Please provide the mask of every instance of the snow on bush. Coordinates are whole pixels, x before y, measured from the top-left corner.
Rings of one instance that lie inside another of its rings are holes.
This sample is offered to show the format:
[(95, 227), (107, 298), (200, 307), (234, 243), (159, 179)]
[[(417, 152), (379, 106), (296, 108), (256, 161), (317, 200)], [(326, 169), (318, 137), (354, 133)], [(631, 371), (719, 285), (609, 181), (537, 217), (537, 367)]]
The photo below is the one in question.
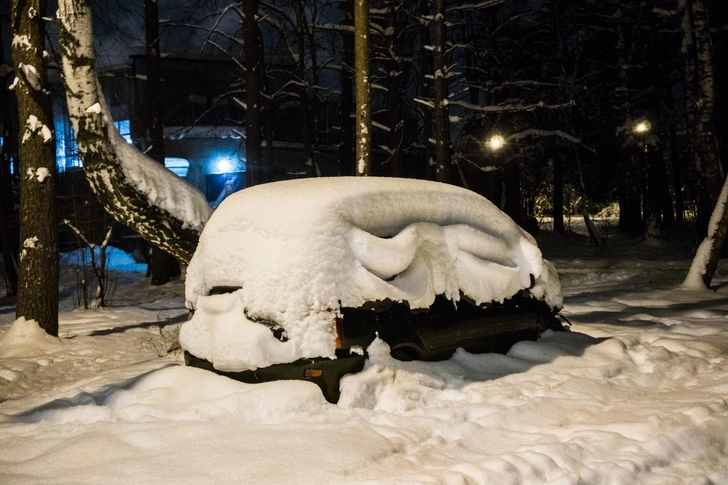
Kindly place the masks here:
[[(193, 354), (211, 361), (221, 370), (245, 370), (308, 357), (334, 357), (334, 318), (341, 307), (358, 307), (367, 301), (388, 300), (407, 302), (411, 308), (428, 308), (439, 293), (456, 302), (463, 293), (478, 304), (507, 299), (522, 289), (532, 287), (532, 293), (555, 309), (562, 305), (559, 281), (553, 266), (544, 261), (534, 239), (486, 199), (470, 191), (450, 185), (417, 180), (367, 177), (304, 179), (257, 186), (231, 196), (223, 202), (208, 222), (187, 272), (186, 295), (188, 307), (197, 309), (194, 318), (183, 326), (180, 336), (181, 345)], [(275, 339), (269, 329), (255, 322), (260, 319), (271, 320), (282, 326), (290, 339), (284, 343)], [(205, 296), (216, 286), (242, 287), (237, 292), (222, 296)]]

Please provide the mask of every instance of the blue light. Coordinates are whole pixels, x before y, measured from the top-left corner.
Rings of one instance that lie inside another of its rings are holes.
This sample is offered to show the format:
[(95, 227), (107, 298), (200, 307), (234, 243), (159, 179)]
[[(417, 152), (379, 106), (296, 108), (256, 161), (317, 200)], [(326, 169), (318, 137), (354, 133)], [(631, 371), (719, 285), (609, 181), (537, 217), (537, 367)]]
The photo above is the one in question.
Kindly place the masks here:
[(164, 163), (166, 168), (167, 168), (180, 177), (186, 177), (188, 173), (190, 164), (189, 161), (183, 158), (171, 157), (166, 157)]
[(130, 120), (121, 120), (119, 121), (115, 121), (114, 124), (116, 128), (120, 135), (124, 138), (127, 143), (132, 144), (132, 140), (130, 134)]
[(212, 174), (231, 173), (244, 172), (246, 169), (245, 162), (232, 155), (219, 155), (212, 158), (208, 166), (208, 173)]
[(220, 173), (229, 173), (235, 171), (236, 165), (235, 161), (228, 157), (220, 157), (215, 160), (215, 169)]

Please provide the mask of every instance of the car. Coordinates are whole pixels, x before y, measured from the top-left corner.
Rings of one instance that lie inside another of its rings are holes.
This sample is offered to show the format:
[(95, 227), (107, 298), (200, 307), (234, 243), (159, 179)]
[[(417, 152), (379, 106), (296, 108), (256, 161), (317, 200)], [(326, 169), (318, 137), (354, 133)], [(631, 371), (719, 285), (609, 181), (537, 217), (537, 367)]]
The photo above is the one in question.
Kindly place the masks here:
[(328, 402), (337, 402), (341, 376), (363, 369), (368, 345), (378, 336), (390, 346), (392, 356), (400, 360), (440, 360), (449, 358), (459, 346), (470, 352), (506, 352), (516, 341), (537, 339), (544, 330), (562, 328), (556, 316), (563, 304), (557, 270), (544, 259), (533, 238), (484, 197), (466, 189), (430, 181), (369, 177), (332, 177), (275, 182), (246, 189), (226, 199), (214, 213), (202, 233), (186, 275), (186, 303), (193, 316), (179, 331), (186, 364), (249, 383), (298, 378), (318, 384)]

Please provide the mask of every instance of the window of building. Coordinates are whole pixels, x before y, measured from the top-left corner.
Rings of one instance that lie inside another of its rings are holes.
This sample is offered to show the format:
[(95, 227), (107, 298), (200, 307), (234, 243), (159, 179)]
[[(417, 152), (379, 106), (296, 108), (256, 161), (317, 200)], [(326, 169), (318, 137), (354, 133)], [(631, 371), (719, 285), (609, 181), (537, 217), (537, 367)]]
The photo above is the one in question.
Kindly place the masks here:
[(119, 121), (115, 121), (114, 124), (115, 127), (120, 134), (127, 142), (131, 144), (132, 142), (131, 134), (130, 129), (130, 120), (121, 120)]
[(70, 122), (66, 117), (55, 119), (54, 125), (56, 140), (56, 160), (58, 171), (63, 172), (69, 169), (78, 168), (83, 166), (81, 159), (78, 152), (78, 148), (75, 135), (72, 129)]
[(228, 98), (215, 96), (212, 100), (213, 111), (212, 112), (214, 119), (215, 123), (223, 123), (230, 122), (231, 118), (231, 112), (230, 101)]
[(193, 94), (194, 95), (189, 95), (188, 99), (190, 116), (192, 122), (197, 121), (201, 121), (207, 117), (208, 109), (208, 101), (207, 97), (203, 95)]
[(170, 157), (166, 157), (164, 163), (166, 168), (167, 168), (180, 177), (186, 177), (188, 173), (190, 164), (189, 161), (183, 158)]

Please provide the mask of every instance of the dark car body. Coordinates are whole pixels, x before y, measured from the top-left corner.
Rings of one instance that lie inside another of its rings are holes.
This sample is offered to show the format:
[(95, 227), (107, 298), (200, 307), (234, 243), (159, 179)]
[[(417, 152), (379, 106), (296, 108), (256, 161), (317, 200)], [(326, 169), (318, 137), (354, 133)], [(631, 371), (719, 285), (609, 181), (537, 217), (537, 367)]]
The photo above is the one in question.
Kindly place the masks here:
[[(514, 343), (525, 340), (535, 341), (546, 329), (563, 330), (554, 312), (544, 302), (537, 300), (524, 291), (501, 303), (493, 303), (487, 306), (475, 306), (465, 298), (455, 303), (439, 295), (429, 309), (412, 311), (406, 304), (397, 302), (372, 302), (361, 308), (341, 308), (341, 317), (337, 319), (337, 342), (336, 359), (320, 358), (308, 358), (251, 370), (232, 372), (215, 369), (212, 363), (185, 352), (185, 364), (206, 369), (242, 382), (255, 383), (283, 380), (306, 380), (318, 385), (328, 402), (337, 403), (339, 396), (339, 382), (344, 375), (362, 371), (366, 358), (365, 348), (378, 336), (390, 346), (392, 356), (401, 361), (421, 360), (430, 361), (447, 360), (459, 347), (471, 353), (484, 353), (489, 352), (506, 353)], [(235, 287), (219, 287), (212, 290), (212, 294), (236, 291)]]

